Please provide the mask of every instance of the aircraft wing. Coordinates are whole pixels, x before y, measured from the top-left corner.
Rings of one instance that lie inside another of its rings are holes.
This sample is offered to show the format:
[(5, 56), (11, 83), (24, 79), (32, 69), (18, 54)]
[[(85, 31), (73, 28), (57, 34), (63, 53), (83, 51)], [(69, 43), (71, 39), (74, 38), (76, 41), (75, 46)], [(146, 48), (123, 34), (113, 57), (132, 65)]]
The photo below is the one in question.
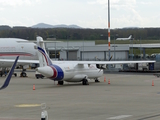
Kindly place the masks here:
[[(17, 64), (18, 63), (39, 63), (39, 60), (18, 60)], [(5, 63), (9, 62), (7, 63), (12, 62), (12, 63), (16, 60), (12, 59), (0, 59), (0, 62), (7, 62)]]
[(147, 61), (142, 60), (144, 61), (77, 61), (79, 65), (84, 64), (123, 64), (136, 63), (153, 63), (156, 61), (153, 61), (149, 60), (151, 61), (145, 60)]
[(19, 58), (19, 57), (18, 55), (16, 59), (15, 59), (10, 71), (8, 74), (4, 83), (0, 88), (0, 90), (4, 89), (9, 85), (12, 75), (14, 71), (14, 69)]
[[(153, 63), (157, 61), (149, 60), (143, 60), (141, 61), (77, 61), (77, 64), (81, 65), (84, 64), (122, 64), (137, 63)], [(18, 63), (39, 63), (39, 60), (18, 60), (17, 64)], [(0, 59), (0, 62), (12, 62), (12, 63), (16, 60), (10, 59)]]

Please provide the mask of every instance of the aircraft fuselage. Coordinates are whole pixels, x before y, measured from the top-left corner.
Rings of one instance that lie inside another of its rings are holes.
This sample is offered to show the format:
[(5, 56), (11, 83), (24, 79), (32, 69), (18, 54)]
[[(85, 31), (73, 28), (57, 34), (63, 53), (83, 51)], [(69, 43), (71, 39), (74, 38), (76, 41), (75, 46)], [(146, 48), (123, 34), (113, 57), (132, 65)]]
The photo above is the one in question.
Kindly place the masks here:
[[(17, 55), (18, 57), (19, 55), (19, 59), (22, 60), (36, 60), (38, 59), (37, 50), (34, 49), (35, 44), (33, 43), (25, 43), (26, 40), (15, 38), (0, 38), (0, 43), (1, 41), (0, 48), (0, 59), (15, 59)], [(9, 67), (13, 64), (10, 62), (0, 62), (0, 67)], [(22, 64), (24, 65), (27, 63)]]
[(45, 76), (53, 80), (58, 81), (65, 80), (63, 81), (72, 82), (78, 82), (82, 81), (85, 77), (89, 79), (92, 79), (97, 78), (101, 76), (102, 76), (103, 72), (103, 70), (98, 69), (95, 64), (88, 65), (88, 64), (79, 65), (76, 61), (64, 61), (66, 62), (60, 61), (54, 61), (52, 65), (38, 68), (38, 72), (42, 73)]

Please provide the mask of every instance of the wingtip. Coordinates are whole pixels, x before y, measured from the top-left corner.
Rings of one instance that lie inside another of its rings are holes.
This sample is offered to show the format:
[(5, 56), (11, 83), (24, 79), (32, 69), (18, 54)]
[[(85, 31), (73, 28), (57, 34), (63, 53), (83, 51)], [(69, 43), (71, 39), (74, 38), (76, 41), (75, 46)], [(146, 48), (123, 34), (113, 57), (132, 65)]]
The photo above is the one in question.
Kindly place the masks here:
[(0, 89), (0, 90), (4, 89), (8, 86), (11, 79), (12, 75), (14, 71), (14, 69), (19, 58), (19, 56), (17, 56), (14, 63), (11, 68), (11, 69), (8, 74), (4, 83)]

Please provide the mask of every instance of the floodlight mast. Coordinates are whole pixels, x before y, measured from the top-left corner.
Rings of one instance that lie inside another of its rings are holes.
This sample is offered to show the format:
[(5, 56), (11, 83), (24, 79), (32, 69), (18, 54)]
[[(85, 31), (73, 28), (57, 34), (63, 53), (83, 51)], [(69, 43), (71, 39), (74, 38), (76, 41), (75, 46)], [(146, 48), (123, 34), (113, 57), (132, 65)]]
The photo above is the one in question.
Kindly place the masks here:
[(108, 46), (109, 58), (110, 60), (110, 0), (108, 0)]

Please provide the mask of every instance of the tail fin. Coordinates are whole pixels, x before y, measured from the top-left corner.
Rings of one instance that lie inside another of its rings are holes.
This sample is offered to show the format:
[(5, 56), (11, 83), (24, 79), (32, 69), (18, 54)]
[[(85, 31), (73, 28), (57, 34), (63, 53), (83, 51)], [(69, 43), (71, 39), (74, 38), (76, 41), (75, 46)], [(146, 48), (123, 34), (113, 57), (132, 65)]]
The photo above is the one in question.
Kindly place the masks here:
[(51, 59), (50, 59), (48, 54), (47, 53), (45, 49), (45, 44), (44, 46), (43, 38), (38, 36), (37, 39), (37, 45), (38, 47), (37, 48), (39, 52), (38, 54), (40, 65), (40, 67), (48, 66), (52, 64)]
[(130, 40), (132, 37), (132, 35), (130, 35), (129, 38)]

